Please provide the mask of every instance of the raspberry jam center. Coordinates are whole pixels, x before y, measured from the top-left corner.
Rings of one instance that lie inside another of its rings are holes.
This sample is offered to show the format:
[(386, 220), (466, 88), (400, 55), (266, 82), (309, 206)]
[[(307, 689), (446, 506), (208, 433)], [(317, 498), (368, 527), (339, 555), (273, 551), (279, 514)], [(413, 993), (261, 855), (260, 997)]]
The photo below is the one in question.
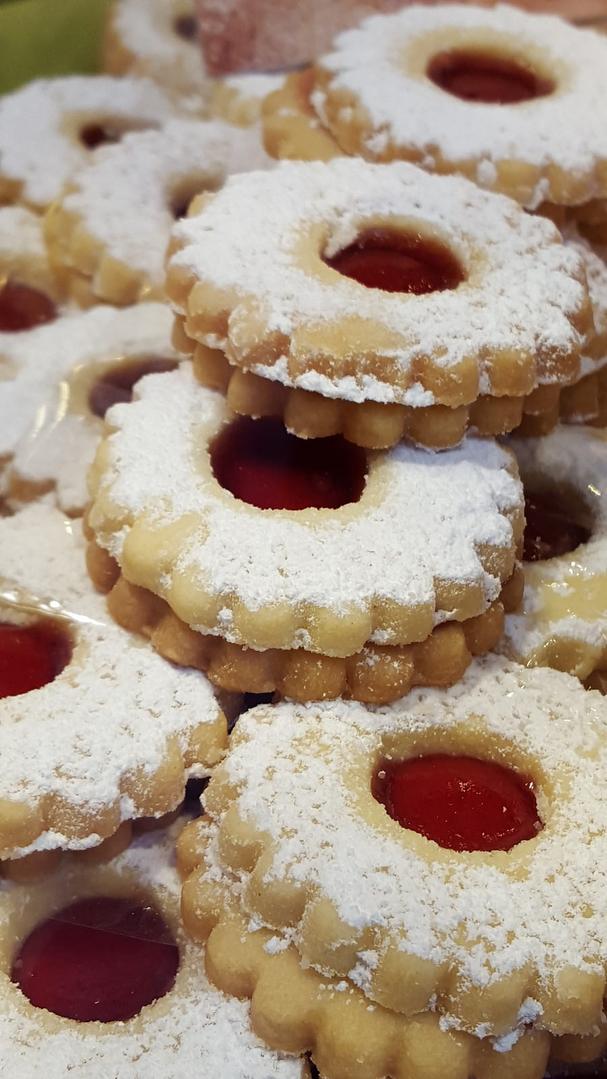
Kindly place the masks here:
[(524, 537), (524, 560), (528, 562), (541, 561), (563, 555), (572, 551), (589, 540), (591, 531), (573, 519), (570, 513), (559, 503), (558, 498), (544, 494), (525, 494), (525, 509), (526, 523)]
[(153, 907), (125, 898), (95, 897), (77, 901), (35, 927), (21, 946), (13, 964), (11, 977), (34, 1006), (80, 1022), (104, 1022), (125, 1021), (137, 1015), (144, 1006), (165, 995), (173, 986), (179, 966), (179, 951), (172, 934), (164, 919)]
[(9, 279), (0, 289), (0, 332), (22, 332), (55, 320), (57, 316), (57, 310), (53, 301), (44, 293), (27, 285)]
[(464, 274), (458, 262), (447, 248), (435, 241), (417, 234), (400, 234), (384, 230), (370, 230), (362, 235), (352, 244), (331, 257), (324, 260), (329, 267), (367, 287), (385, 291), (420, 295), (454, 288), (463, 281)]
[(545, 96), (554, 90), (553, 84), (548, 80), (540, 77), (530, 68), (510, 59), (463, 50), (453, 50), (440, 53), (433, 58), (428, 67), (427, 74), (431, 81), (445, 91), (465, 101), (489, 104), (515, 104)]
[(384, 805), (390, 817), (403, 826), (424, 836), (444, 848), (456, 851), (508, 851), (521, 841), (533, 838), (542, 827), (531, 781), (510, 769), (489, 761), (465, 756), (434, 754), (397, 762), (382, 761), (372, 783), (373, 797)]
[(184, 40), (191, 41), (195, 39), (197, 32), (197, 22), (195, 16), (185, 14), (175, 18), (173, 25), (174, 30), (177, 35)]
[(160, 357), (146, 357), (124, 364), (106, 372), (95, 382), (90, 390), (88, 404), (92, 413), (102, 419), (110, 407), (118, 403), (128, 403), (132, 400), (134, 387), (138, 381), (146, 375), (156, 373), (161, 373), (174, 370), (177, 365), (176, 361), (168, 358)]
[(6, 623), (0, 623), (0, 698), (17, 696), (39, 688), (53, 681), (70, 662), (72, 647), (67, 633), (54, 623), (39, 622), (30, 625), (22, 626)]
[(287, 432), (282, 423), (274, 418), (254, 419), (242, 417), (235, 420), (217, 436), (210, 448), (211, 463), (217, 482), (237, 498), (261, 509), (299, 510), (309, 508), (336, 508), (359, 500), (364, 487), (366, 476), (366, 456), (363, 450), (347, 442), (339, 436), (309, 440), (299, 439)]

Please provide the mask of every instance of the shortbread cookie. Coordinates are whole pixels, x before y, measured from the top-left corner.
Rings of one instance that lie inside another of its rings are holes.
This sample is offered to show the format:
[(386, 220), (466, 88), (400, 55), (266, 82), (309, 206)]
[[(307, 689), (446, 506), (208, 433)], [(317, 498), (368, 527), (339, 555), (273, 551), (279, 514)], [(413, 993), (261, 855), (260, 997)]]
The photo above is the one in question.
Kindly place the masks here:
[(524, 397), (540, 383), (567, 384), (579, 376), (579, 354), (590, 315), (581, 259), (547, 219), (530, 217), (508, 200), (482, 191), (460, 177), (433, 177), (404, 162), (383, 167), (344, 157), (327, 163), (282, 162), (276, 169), (230, 178), (220, 193), (205, 198), (199, 213), (175, 225), (166, 289), (189, 337), (209, 348), (223, 350), (232, 364), (291, 389), (302, 389), (346, 403), (391, 407), (403, 432), (403, 411), (441, 405), (453, 409), (473, 403), (481, 396)]
[(582, 357), (580, 372), (581, 378), (571, 386), (559, 388), (555, 387), (543, 388), (525, 402), (523, 421), (518, 432), (523, 435), (545, 435), (560, 421), (567, 423), (583, 423), (602, 427), (607, 426), (607, 249), (593, 245), (582, 237), (574, 226), (568, 225), (565, 232), (566, 241), (578, 251), (584, 262), (593, 312), (594, 332), (589, 339)]
[(360, 990), (343, 979), (331, 978), (300, 966), (295, 948), (269, 930), (252, 928), (250, 923), (229, 908), (229, 900), (218, 882), (214, 884), (215, 902), (225, 905), (218, 925), (204, 915), (193, 915), (186, 902), (185, 917), (187, 927), (198, 940), (210, 936), (206, 950), (206, 966), (209, 979), (228, 994), (251, 999), (251, 1021), (253, 1028), (270, 1047), (299, 1053), (310, 1048), (321, 1069), (312, 1071), (313, 1079), (383, 1079), (388, 1074), (414, 1079), (527, 1079), (542, 1079), (549, 1050), (549, 1036), (537, 1030), (505, 1041), (476, 1038), (443, 1028), (437, 1015), (428, 1012), (409, 1019), (370, 1002)]
[(601, 430), (560, 426), (544, 439), (512, 440), (511, 445), (517, 456), (526, 489), (528, 506), (526, 538), (525, 593), (522, 610), (508, 619), (504, 647), (510, 655), (528, 664), (553, 666), (586, 679), (596, 669), (607, 668), (607, 509), (605, 499), (607, 484), (607, 433)]
[(204, 775), (222, 756), (226, 738), (226, 724), (208, 682), (199, 672), (186, 672), (173, 667), (108, 621), (101, 601), (92, 591), (86, 579), (80, 530), (50, 506), (40, 503), (11, 518), (0, 519), (0, 650), (2, 657), (0, 680), (0, 754), (3, 762), (0, 783), (0, 858), (7, 859), (55, 849), (84, 850), (113, 835), (124, 820), (166, 814), (181, 802), (189, 775)]
[(61, 508), (70, 513), (81, 512), (87, 501), (86, 476), (103, 430), (103, 416), (111, 403), (130, 399), (133, 384), (146, 373), (169, 370), (177, 365), (178, 357), (170, 345), (170, 311), (162, 304), (146, 304), (118, 311), (102, 306), (83, 313), (65, 316), (50, 325), (16, 336), (4, 347), (0, 336), (0, 368), (13, 377), (0, 382), (0, 460), (10, 458), (5, 475), (8, 499), (19, 504), (52, 489)]
[(522, 517), (521, 489), (511, 456), (493, 442), (470, 441), (448, 455), (434, 456), (403, 446), (381, 455), (368, 455), (340, 439), (306, 442), (288, 435), (278, 421), (231, 420), (224, 397), (198, 386), (187, 364), (175, 372), (140, 381), (132, 405), (115, 407), (108, 415), (110, 434), (100, 447), (89, 480), (94, 503), (88, 516), (99, 545), (117, 560), (128, 581), (166, 600), (175, 614), (197, 632), (256, 649), (302, 649), (335, 657), (351, 656), (369, 642), (381, 645), (404, 645), (425, 640), (436, 625), (475, 617), (486, 611), (512, 573)]
[(19, 333), (55, 319), (59, 312), (59, 302), (62, 297), (59, 281), (50, 265), (43, 236), (41, 219), (24, 207), (16, 206), (0, 207), (0, 354), (3, 349), (5, 334)]
[(132, 78), (116, 79), (108, 76), (70, 77), (34, 81), (0, 100), (0, 202), (19, 201), (38, 209), (44, 209), (59, 196), (65, 183), (74, 171), (83, 165), (97, 146), (118, 140), (125, 131), (158, 126), (169, 119), (174, 109), (165, 93), (151, 80)]
[(264, 101), (262, 109), (262, 120), (264, 144), (269, 154), (277, 159), (314, 160), (328, 161), (335, 157), (342, 156), (343, 152), (331, 133), (322, 123), (310, 100), (315, 87), (315, 72), (311, 67), (289, 73), (282, 86), (271, 92)]
[(217, 993), (204, 976), (197, 948), (185, 936), (179, 918), (179, 882), (172, 857), (179, 824), (166, 832), (141, 837), (109, 867), (93, 868), (72, 865), (60, 871), (50, 882), (27, 889), (0, 884), (0, 1035), (5, 1069), (24, 1078), (43, 1073), (50, 1079), (64, 1079), (68, 1073), (91, 1079), (102, 1075), (116, 1079), (149, 1079), (153, 1075), (179, 1079), (198, 1073), (234, 1079), (302, 1079), (307, 1070), (300, 1060), (266, 1050), (250, 1029), (247, 1005)]
[(99, 149), (94, 158), (71, 178), (62, 197), (49, 211), (46, 221), (46, 236), (54, 261), (88, 283), (93, 299), (124, 305), (144, 299), (164, 297), (165, 257), (171, 229), (176, 219), (186, 214), (192, 197), (205, 190), (218, 190), (230, 173), (270, 164), (256, 133), (217, 121), (174, 120), (159, 129), (125, 135), (119, 144)]
[[(418, 691), (390, 708), (371, 711), (345, 701), (322, 705), (260, 707), (242, 716), (231, 738), (230, 753), (213, 777), (203, 797), (208, 815), (193, 827), (199, 863), (183, 890), (186, 923), (206, 934), (233, 909), (254, 926), (272, 930), (274, 953), (294, 944), (304, 965), (354, 984), (372, 1001), (406, 1017), (436, 1010), (445, 1028), (461, 1028), (480, 1037), (513, 1035), (529, 1025), (556, 1034), (591, 1034), (601, 1025), (607, 956), (607, 930), (604, 901), (607, 828), (602, 806), (607, 750), (604, 736), (607, 702), (568, 676), (547, 669), (528, 670), (498, 656), (476, 661), (459, 685), (448, 690)], [(214, 946), (211, 934), (206, 966), (220, 986), (232, 973), (229, 947)], [(279, 1000), (299, 998), (287, 991)], [(270, 1029), (276, 1012), (265, 1017)]]
[(285, 385), (231, 364), (222, 351), (199, 344), (188, 337), (183, 328), (183, 320), (178, 317), (173, 336), (174, 345), (182, 352), (191, 354), (196, 379), (205, 387), (223, 392), (230, 407), (236, 414), (255, 417), (280, 417), (290, 431), (302, 438), (317, 438), (341, 434), (349, 441), (369, 449), (386, 449), (404, 439), (429, 449), (442, 450), (458, 445), (468, 430), (486, 437), (505, 434), (524, 424), (531, 434), (550, 430), (557, 421), (560, 407), (565, 419), (568, 408), (575, 414), (567, 420), (581, 422), (581, 413), (599, 425), (607, 409), (607, 376), (601, 362), (588, 356), (582, 357), (580, 369), (589, 373), (569, 388), (549, 383), (540, 385), (526, 397), (493, 397), (481, 394), (473, 404), (453, 407), (438, 404), (419, 407), (380, 403), (370, 400), (359, 402), (324, 396), (320, 393)]
[(230, 76), (216, 81), (213, 88), (210, 110), (212, 114), (230, 123), (242, 126), (249, 126), (256, 123), (260, 120), (264, 103), (267, 97), (283, 85), (285, 76), (279, 73), (254, 73)]
[(135, 75), (148, 77), (157, 81), (169, 92), (189, 99), (190, 107), (202, 110), (207, 103), (212, 83), (205, 71), (203, 58), (198, 42), (197, 26), (193, 0), (115, 0), (107, 22), (104, 46), (104, 68), (113, 75)]
[(607, 40), (599, 33), (574, 27), (556, 17), (528, 14), (503, 3), (489, 9), (459, 4), (411, 5), (393, 15), (371, 19), (336, 39), (333, 52), (318, 61), (313, 102), (324, 123), (345, 152), (380, 161), (411, 160), (434, 172), (460, 172), (484, 187), (510, 195), (532, 209), (546, 201), (561, 205), (579, 204), (607, 196), (607, 135), (601, 122), (602, 104), (607, 92)]

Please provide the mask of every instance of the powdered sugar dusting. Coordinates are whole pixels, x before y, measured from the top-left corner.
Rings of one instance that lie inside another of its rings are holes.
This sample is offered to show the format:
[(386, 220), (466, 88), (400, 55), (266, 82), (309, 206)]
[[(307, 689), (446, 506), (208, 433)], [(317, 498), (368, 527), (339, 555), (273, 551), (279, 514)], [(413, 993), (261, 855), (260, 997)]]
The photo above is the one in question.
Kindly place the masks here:
[(248, 1003), (226, 997), (207, 982), (198, 946), (187, 940), (179, 919), (179, 881), (172, 854), (182, 820), (167, 832), (141, 835), (124, 854), (99, 871), (64, 866), (50, 881), (24, 887), (0, 882), (0, 933), (9, 942), (2, 954), (11, 957), (18, 925), (30, 924), (78, 896), (99, 893), (99, 887), (113, 880), (132, 882), (134, 896), (148, 891), (153, 904), (163, 913), (175, 935), (180, 951), (180, 967), (174, 987), (165, 997), (143, 1009), (139, 1016), (125, 1023), (77, 1023), (34, 1008), (10, 980), (5, 959), (0, 974), (0, 1037), (6, 1069), (26, 1079), (43, 1072), (49, 1079), (62, 1079), (73, 1073), (84, 1079), (149, 1079), (153, 1074), (168, 1079), (188, 1079), (197, 1074), (234, 1079), (303, 1079), (302, 1061), (266, 1049), (250, 1030)]
[[(601, 115), (607, 90), (607, 40), (596, 32), (575, 28), (560, 18), (526, 13), (504, 3), (490, 9), (456, 4), (430, 6), (412, 5), (391, 16), (370, 18), (359, 27), (344, 33), (336, 41), (334, 50), (319, 63), (329, 76), (328, 95), (344, 91), (353, 96), (368, 116), (372, 131), (406, 152), (426, 158), (426, 167), (432, 168), (432, 155), (437, 151), (450, 162), (477, 160), (477, 182), (493, 186), (496, 171), (490, 167), (505, 159), (520, 160), (545, 170), (529, 203), (535, 207), (545, 198), (544, 181), (552, 164), (574, 175), (587, 174), (590, 187), (586, 198), (605, 196), (605, 187), (595, 166), (607, 158), (607, 135)], [(529, 65), (556, 81), (557, 91), (514, 106), (470, 103), (441, 90), (425, 75), (427, 63), (436, 53), (452, 47), (477, 46), (480, 39), (506, 51), (506, 56), (524, 57)], [(365, 148), (370, 158), (383, 151), (370, 139)]]
[[(607, 956), (607, 918), (604, 901), (607, 834), (603, 795), (607, 752), (607, 701), (597, 693), (587, 693), (574, 678), (547, 669), (527, 670), (497, 656), (475, 661), (459, 684), (447, 690), (418, 690), (392, 706), (371, 711), (344, 701), (319, 705), (262, 706), (242, 716), (226, 766), (228, 779), (237, 787), (236, 803), (240, 816), (270, 838), (266, 879), (298, 881), (311, 886), (312, 894), (327, 897), (341, 918), (356, 928), (379, 927), (383, 936), (411, 953), (458, 969), (473, 985), (484, 986), (528, 964), (545, 983), (562, 967), (603, 973)], [(410, 834), (381, 813), (365, 783), (378, 760), (399, 735), (414, 734), (421, 745), (426, 734), (443, 730), (446, 741), (471, 728), (485, 740), (483, 752), (507, 765), (514, 755), (534, 778), (543, 830), (532, 840), (505, 854), (463, 854), (438, 849), (431, 841), (410, 842)], [(246, 909), (248, 874), (244, 871), (236, 888)], [(345, 777), (355, 773), (358, 778), (353, 789)], [(525, 872), (514, 872), (524, 859)]]
[(90, 124), (107, 124), (120, 130), (132, 128), (154, 127), (169, 119), (174, 110), (168, 98), (156, 84), (147, 79), (127, 78), (115, 79), (108, 76), (73, 76), (62, 78), (34, 81), (0, 100), (0, 176), (21, 185), (22, 198), (36, 207), (45, 207), (60, 195), (63, 186), (73, 172), (89, 159), (90, 153), (79, 139), (80, 130)]
[[(120, 791), (125, 778), (141, 768), (151, 779), (166, 757), (168, 740), (175, 740), (183, 753), (187, 749), (189, 737), (200, 723), (215, 721), (220, 713), (208, 681), (198, 672), (173, 667), (150, 648), (108, 621), (102, 599), (95, 594), (84, 573), (84, 546), (79, 526), (65, 521), (60, 512), (41, 502), (10, 518), (0, 519), (0, 621), (23, 621), (24, 610), (52, 612), (65, 623), (75, 642), (72, 660), (53, 682), (26, 694), (0, 700), (0, 754), (3, 766), (0, 781), (0, 799), (30, 804), (42, 798), (59, 797), (91, 814), (92, 823), (103, 808), (118, 801), (121, 821), (136, 815), (131, 799)], [(101, 838), (93, 831), (75, 839), (49, 829), (26, 849), (0, 849), (1, 859), (53, 847), (74, 849), (95, 845)], [(191, 774), (206, 774), (203, 764), (191, 768)], [(175, 807), (167, 804), (163, 812)]]
[(607, 363), (607, 248), (593, 244), (579, 234), (575, 226), (571, 225), (564, 232), (565, 239), (580, 255), (584, 263), (593, 313), (596, 334), (598, 338), (603, 338), (602, 345), (597, 351), (598, 341), (594, 347), (592, 355), (582, 355), (582, 363), (581, 372), (582, 376), (604, 367)]
[(201, 96), (201, 105), (206, 98), (210, 84), (204, 68), (204, 60), (197, 39), (187, 40), (176, 32), (175, 25), (178, 19), (184, 17), (194, 17), (194, 3), (190, 0), (116, 0), (112, 16), (112, 27), (121, 44), (130, 54), (129, 69), (131, 73), (149, 77), (184, 94)]
[(0, 369), (5, 368), (13, 377), (0, 382), (0, 457), (13, 456), (12, 469), (17, 475), (37, 484), (55, 483), (59, 504), (67, 511), (82, 510), (87, 500), (86, 475), (103, 429), (102, 422), (88, 409), (86, 378), (87, 367), (95, 371), (90, 380), (91, 386), (98, 376), (128, 358), (156, 356), (178, 359), (171, 346), (171, 317), (169, 309), (161, 304), (149, 303), (119, 310), (103, 306), (63, 317), (52, 323), (25, 333), (0, 336)]
[[(52, 297), (57, 294), (57, 285), (50, 267), (42, 230), (42, 219), (22, 206), (5, 206), (0, 209), (0, 279), (6, 276), (18, 281), (40, 289)], [(0, 332), (0, 352), (5, 334)]]
[[(560, 236), (551, 222), (525, 214), (511, 200), (484, 192), (461, 177), (433, 177), (406, 163), (377, 166), (358, 159), (339, 158), (328, 163), (283, 162), (274, 170), (232, 177), (201, 214), (178, 223), (173, 234), (183, 246), (172, 258), (172, 264), (192, 271), (197, 278), (234, 296), (226, 338), (204, 341), (227, 350), (232, 362), (239, 362), (242, 340), (249, 332), (252, 305), (264, 334), (282, 334), (292, 338), (305, 330), (307, 336), (344, 319), (341, 346), (346, 360), (334, 359), (326, 372), (326, 346), (306, 347), (305, 370), (322, 373), (333, 385), (333, 395), (358, 400), (363, 392), (376, 401), (405, 401), (407, 387), (424, 377), (414, 373), (422, 360), (431, 356), (436, 367), (444, 370), (468, 358), (476, 359), (481, 380), (490, 371), (485, 358), (505, 349), (527, 354), (529, 366), (539, 351), (556, 357), (576, 351), (583, 342), (569, 320), (583, 303), (582, 267), (577, 252), (558, 242)], [(379, 220), (384, 228), (405, 218), (413, 230), (440, 239), (456, 254), (468, 278), (456, 288), (419, 296), (369, 289), (323, 265), (322, 256), (334, 254)], [(381, 326), (377, 349), (385, 363), (385, 378), (363, 387), (351, 369), (353, 356), (360, 355), (360, 327)], [(255, 371), (271, 376), (276, 361), (264, 362), (256, 348)], [(354, 391), (344, 376), (356, 383)]]
[(76, 218), (97, 244), (112, 256), (143, 273), (160, 290), (164, 280), (164, 262), (170, 231), (174, 223), (173, 201), (187, 202), (200, 191), (218, 189), (230, 173), (269, 166), (271, 162), (262, 148), (258, 131), (243, 129), (217, 121), (173, 120), (160, 129), (128, 134), (117, 144), (100, 149), (90, 164), (73, 177), (62, 203), (64, 211)]
[(569, 554), (525, 565), (525, 594), (521, 611), (507, 617), (504, 648), (510, 655), (523, 661), (542, 661), (543, 650), (560, 639), (576, 641), (585, 646), (579, 649), (577, 674), (584, 679), (597, 665), (602, 665), (607, 649), (607, 437), (606, 431), (580, 426), (560, 426), (543, 439), (510, 438), (509, 443), (519, 461), (522, 477), (529, 490), (555, 492), (555, 483), (574, 490), (587, 508), (593, 531), (588, 542)]
[[(193, 513), (201, 525), (184, 545), (173, 575), (187, 573), (225, 599), (223, 608), (240, 599), (251, 611), (273, 603), (314, 604), (340, 613), (351, 607), (360, 611), (385, 598), (403, 603), (435, 603), (433, 577), (481, 585), (488, 601), (497, 597), (501, 583), (482, 569), (474, 545), (486, 543), (507, 547), (512, 544), (512, 527), (504, 514), (521, 504), (520, 484), (507, 470), (511, 463), (503, 450), (490, 440), (468, 440), (456, 449), (435, 455), (404, 445), (370, 457), (367, 484), (359, 502), (336, 510), (292, 512), (263, 511), (238, 500), (218, 485), (208, 463), (206, 447), (229, 416), (224, 398), (198, 385), (188, 364), (173, 373), (141, 380), (131, 405), (114, 407), (107, 417), (115, 432), (108, 437), (109, 467), (100, 479), (91, 519), (100, 541), (120, 562), (130, 525), (115, 531), (115, 520), (122, 515), (130, 521), (143, 514), (159, 527)], [(230, 627), (224, 618), (219, 626), (204, 626), (204, 630), (232, 639)], [(119, 515), (105, 521), (103, 508), (108, 494)], [(170, 603), (171, 573), (158, 586)], [(131, 563), (128, 577), (137, 571)]]

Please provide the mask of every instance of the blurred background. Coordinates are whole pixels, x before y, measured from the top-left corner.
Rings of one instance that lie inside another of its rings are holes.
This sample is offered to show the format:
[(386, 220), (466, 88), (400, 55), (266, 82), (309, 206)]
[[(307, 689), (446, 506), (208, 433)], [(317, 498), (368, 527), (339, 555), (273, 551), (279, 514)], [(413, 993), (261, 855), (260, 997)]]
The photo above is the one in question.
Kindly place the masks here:
[[(93, 72), (98, 69), (101, 32), (104, 16), (112, 0), (0, 0), (0, 93), (5, 92), (36, 76), (65, 74), (75, 72)], [(607, 20), (607, 0), (519, 0), (519, 6), (532, 10), (563, 14), (579, 22), (603, 17)], [(291, 0), (294, 6), (308, 7), (308, 0)], [(239, 5), (255, 4), (255, 0), (239, 0)], [(227, 7), (235, 0), (226, 0)]]

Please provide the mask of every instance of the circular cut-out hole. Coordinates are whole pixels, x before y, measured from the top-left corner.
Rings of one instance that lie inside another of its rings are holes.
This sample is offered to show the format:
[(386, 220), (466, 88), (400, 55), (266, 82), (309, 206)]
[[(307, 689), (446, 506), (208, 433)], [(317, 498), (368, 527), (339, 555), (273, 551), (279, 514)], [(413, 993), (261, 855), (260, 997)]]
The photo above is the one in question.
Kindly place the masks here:
[(67, 632), (55, 622), (43, 620), (27, 625), (17, 625), (0, 621), (0, 698), (17, 696), (39, 688), (53, 681), (69, 663), (72, 653), (72, 642)]
[(113, 144), (118, 142), (122, 136), (123, 132), (111, 126), (111, 124), (91, 123), (84, 126), (80, 131), (80, 140), (87, 149), (93, 150), (104, 144)]
[(525, 498), (525, 511), (526, 523), (524, 537), (524, 560), (528, 562), (541, 561), (560, 556), (572, 551), (589, 540), (592, 531), (573, 517), (572, 512), (559, 499), (558, 495), (527, 492)]
[(467, 50), (450, 50), (438, 54), (432, 58), (427, 69), (428, 78), (446, 92), (466, 101), (482, 104), (516, 104), (548, 95), (554, 90), (554, 84), (549, 80), (540, 76), (531, 68), (513, 59)]
[(381, 762), (372, 782), (372, 795), (385, 807), (390, 817), (406, 828), (421, 834), (444, 848), (457, 851), (508, 851), (521, 841), (533, 838), (543, 826), (539, 817), (532, 781), (512, 770), (496, 763), (472, 757), (443, 754), (433, 754), (394, 762), (389, 760)]
[(433, 292), (454, 289), (463, 281), (465, 274), (459, 262), (448, 248), (439, 242), (415, 233), (409, 234), (377, 229), (365, 232), (356, 241), (333, 256), (323, 259), (329, 267), (367, 287), (386, 291), (421, 295)]
[(248, 417), (239, 417), (222, 430), (210, 447), (211, 464), (218, 483), (237, 498), (261, 509), (300, 510), (308, 508), (336, 508), (359, 500), (365, 485), (367, 463), (364, 451), (338, 436), (311, 440), (300, 439), (289, 433), (278, 419), (268, 418), (255, 420)]
[(53, 301), (43, 292), (30, 286), (9, 279), (0, 288), (0, 332), (22, 332), (53, 321), (57, 318), (57, 308)]
[(197, 21), (195, 16), (185, 14), (176, 17), (173, 23), (174, 32), (181, 38), (186, 41), (193, 41), (197, 35)]
[(168, 993), (173, 986), (179, 966), (179, 951), (171, 931), (162, 917), (153, 907), (131, 899), (107, 897), (95, 897), (77, 901), (35, 927), (22, 944), (13, 963), (11, 978), (34, 1006), (45, 1009), (57, 1015), (82, 1022), (104, 1022), (125, 1021), (137, 1015), (142, 1008)]
[(162, 373), (174, 370), (178, 361), (163, 357), (144, 357), (125, 362), (103, 373), (93, 385), (90, 391), (88, 402), (91, 412), (102, 419), (110, 407), (118, 403), (128, 403), (132, 400), (134, 387), (139, 380), (149, 374)]

